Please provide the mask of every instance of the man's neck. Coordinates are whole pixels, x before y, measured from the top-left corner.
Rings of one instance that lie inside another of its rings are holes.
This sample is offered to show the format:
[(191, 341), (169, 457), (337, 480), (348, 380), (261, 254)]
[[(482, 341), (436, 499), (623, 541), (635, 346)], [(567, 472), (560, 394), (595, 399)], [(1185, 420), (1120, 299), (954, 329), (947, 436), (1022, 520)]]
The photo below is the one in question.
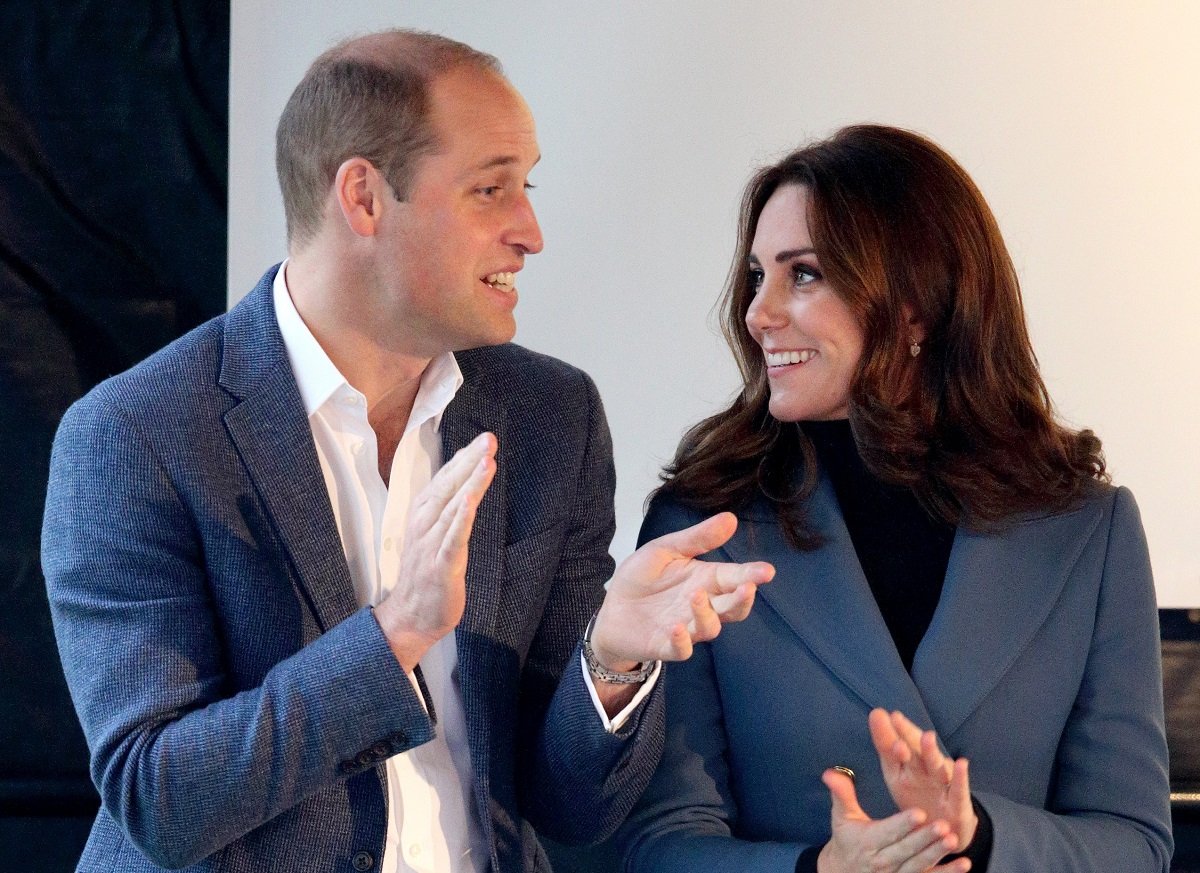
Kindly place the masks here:
[(379, 469), (384, 482), (388, 481), (393, 457), (410, 417), (423, 375), (432, 359), (418, 355), (410, 355), (380, 342), (372, 332), (377, 326), (369, 321), (361, 322), (353, 317), (354, 308), (344, 304), (346, 297), (355, 294), (354, 289), (311, 266), (313, 260), (292, 258), (286, 266), (285, 282), (297, 312), (330, 360), (350, 385), (363, 394), (367, 402), (368, 420), (377, 436)]

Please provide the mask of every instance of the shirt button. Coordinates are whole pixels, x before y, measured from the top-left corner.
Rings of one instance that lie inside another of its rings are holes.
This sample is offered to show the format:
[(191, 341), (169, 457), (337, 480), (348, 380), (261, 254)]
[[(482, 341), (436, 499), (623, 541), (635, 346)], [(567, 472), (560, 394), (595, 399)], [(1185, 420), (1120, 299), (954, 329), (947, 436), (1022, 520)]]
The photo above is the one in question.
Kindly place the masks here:
[(356, 871), (366, 871), (371, 869), (374, 865), (374, 858), (369, 852), (361, 851), (353, 855), (351, 863)]
[(351, 450), (355, 456), (359, 456), (363, 453), (364, 445), (362, 442), (357, 442), (352, 445)]
[(412, 843), (409, 848), (410, 854), (413, 857), (418, 857), (421, 853), (421, 845), (418, 843)]
[(390, 552), (393, 547), (393, 540), (390, 536), (384, 539), (383, 546), (384, 550)]

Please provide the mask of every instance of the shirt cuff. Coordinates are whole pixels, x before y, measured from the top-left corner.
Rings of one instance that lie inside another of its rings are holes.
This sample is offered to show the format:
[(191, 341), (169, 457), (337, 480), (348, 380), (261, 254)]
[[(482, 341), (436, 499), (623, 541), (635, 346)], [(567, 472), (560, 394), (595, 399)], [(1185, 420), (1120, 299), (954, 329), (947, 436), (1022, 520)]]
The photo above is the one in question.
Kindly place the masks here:
[(406, 671), (405, 674), (409, 680), (420, 703), (426, 714), (429, 715), (430, 711), (429, 703), (427, 701), (424, 686), (415, 671)]
[(590, 672), (581, 652), (580, 657), (583, 677), (588, 693), (607, 733), (614, 733), (620, 729), (641, 704), (653, 689), (661, 673), (662, 663), (658, 662), (649, 677), (641, 685), (637, 692), (628, 705), (610, 719), (601, 703)]

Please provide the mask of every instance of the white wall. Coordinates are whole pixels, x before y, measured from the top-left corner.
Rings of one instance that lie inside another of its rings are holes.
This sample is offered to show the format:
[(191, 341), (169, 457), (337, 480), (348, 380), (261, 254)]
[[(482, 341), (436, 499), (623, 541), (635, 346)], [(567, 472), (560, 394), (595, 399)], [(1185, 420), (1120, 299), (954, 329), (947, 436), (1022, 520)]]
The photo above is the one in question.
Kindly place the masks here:
[(1034, 340), (1052, 394), (1067, 420), (1100, 433), (1116, 480), (1133, 488), (1143, 510), (1162, 606), (1200, 606), (1200, 267), (1200, 5), (1182, 2), (957, 2), (796, 2), (718, 3), (610, 1), (603, 4), (366, 0), (346, 5), (304, 0), (233, 0), (230, 171), (230, 295), (237, 300), (284, 251), (283, 219), (273, 170), (273, 131), (281, 107), (310, 60), (339, 37), (392, 25), (438, 31), (496, 54), (535, 112), (544, 159), (532, 178), (547, 247), (522, 273), (518, 342), (579, 364), (594, 376), (605, 400), (616, 445), (619, 531), (612, 551), (621, 558), (633, 547), (644, 498), (684, 429), (728, 398), (738, 380), (710, 313), (728, 269), (737, 199), (750, 171), (805, 140), (858, 120), (884, 121), (924, 132), (949, 149), (977, 180), (998, 216), (1020, 272)]

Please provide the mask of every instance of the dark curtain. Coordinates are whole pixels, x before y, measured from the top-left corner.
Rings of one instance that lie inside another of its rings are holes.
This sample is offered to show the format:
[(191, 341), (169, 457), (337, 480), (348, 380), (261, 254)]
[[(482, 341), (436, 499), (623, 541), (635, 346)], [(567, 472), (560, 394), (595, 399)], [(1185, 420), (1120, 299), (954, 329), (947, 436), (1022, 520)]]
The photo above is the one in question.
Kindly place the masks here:
[(229, 2), (28, 2), (0, 3), (0, 508), (0, 868), (27, 871), (72, 870), (98, 802), (87, 775), (87, 753), (59, 666), (39, 562), (40, 529), (50, 446), (57, 423), (68, 405), (100, 380), (126, 368), (225, 308), (229, 29)]

